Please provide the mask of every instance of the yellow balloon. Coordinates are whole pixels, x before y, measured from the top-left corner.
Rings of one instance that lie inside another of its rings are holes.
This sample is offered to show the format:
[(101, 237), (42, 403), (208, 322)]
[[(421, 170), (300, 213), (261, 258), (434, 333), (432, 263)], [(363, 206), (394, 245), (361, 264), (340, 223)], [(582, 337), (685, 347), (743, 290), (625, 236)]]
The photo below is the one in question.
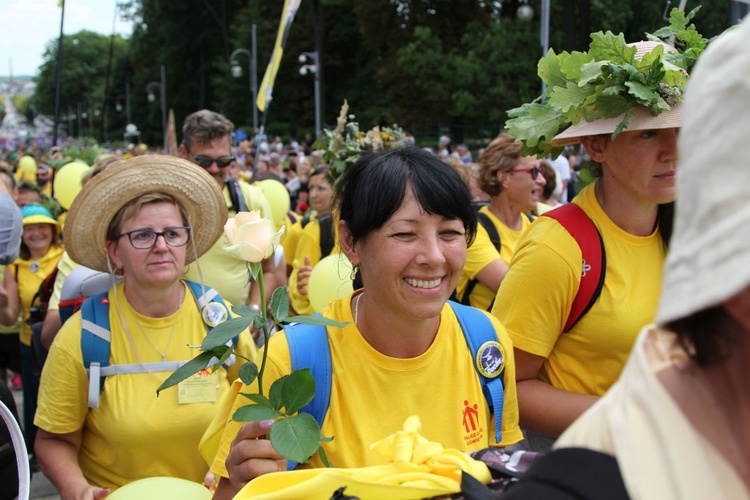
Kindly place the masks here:
[(22, 180), (36, 181), (37, 162), (33, 157), (28, 155), (24, 155), (18, 160), (18, 165), (17, 179)]
[(350, 277), (352, 270), (352, 264), (343, 254), (337, 253), (328, 256), (324, 258), (314, 266), (309, 279), (308, 289), (308, 293), (310, 304), (316, 312), (320, 312), (331, 301), (337, 298), (342, 298), (350, 295), (353, 291), (353, 283)]
[(82, 188), (81, 179), (83, 175), (90, 167), (85, 163), (78, 161), (74, 161), (63, 166), (56, 172), (53, 183), (55, 198), (64, 209), (69, 209), (73, 201)]
[(157, 500), (173, 498), (184, 500), (210, 500), (212, 496), (211, 492), (204, 486), (198, 483), (179, 478), (167, 477), (152, 477), (135, 481), (124, 486), (116, 490), (107, 497), (108, 500)]
[(272, 179), (267, 179), (256, 183), (263, 191), (270, 207), (274, 223), (279, 227), (284, 224), (284, 219), (290, 208), (290, 198), (289, 193), (284, 185), (279, 181)]

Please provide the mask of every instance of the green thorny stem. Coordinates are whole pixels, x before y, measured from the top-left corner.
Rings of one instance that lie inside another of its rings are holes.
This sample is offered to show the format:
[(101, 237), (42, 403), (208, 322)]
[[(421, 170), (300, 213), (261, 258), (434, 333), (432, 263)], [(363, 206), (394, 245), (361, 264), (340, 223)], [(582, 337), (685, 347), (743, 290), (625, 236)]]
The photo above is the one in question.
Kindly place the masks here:
[[(268, 349), (267, 348), (270, 337), (270, 333), (268, 328), (267, 309), (266, 294), (264, 282), (264, 274), (261, 268), (255, 277), (259, 287), (260, 287), (260, 298), (261, 300), (260, 315), (262, 319), (262, 330), (264, 338), (264, 345), (261, 366), (258, 373), (258, 383), (259, 393), (263, 396), (263, 376), (267, 360)], [(247, 266), (253, 266), (249, 262)], [(259, 267), (262, 264), (258, 264)]]

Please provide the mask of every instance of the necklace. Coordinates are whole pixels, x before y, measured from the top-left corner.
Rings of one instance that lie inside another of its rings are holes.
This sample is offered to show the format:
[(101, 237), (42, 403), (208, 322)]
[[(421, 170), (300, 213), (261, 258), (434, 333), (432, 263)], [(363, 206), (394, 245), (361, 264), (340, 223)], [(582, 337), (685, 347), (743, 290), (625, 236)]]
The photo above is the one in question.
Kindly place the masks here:
[[(179, 317), (175, 318), (165, 346), (163, 351), (159, 350), (159, 349), (142, 327), (136, 316), (135, 317), (136, 312), (125, 297), (125, 300), (134, 316), (135, 323), (139, 331), (152, 347), (161, 357), (163, 362), (167, 362), (167, 353), (177, 325)], [(184, 286), (180, 288), (179, 293), (177, 312), (183, 303)], [(130, 333), (124, 320), (123, 323), (124, 329), (130, 338)], [(135, 346), (133, 343), (133, 347), (135, 351)]]
[(357, 298), (355, 302), (354, 319), (355, 324), (359, 329), (358, 324), (358, 317), (359, 307), (360, 301), (364, 294), (364, 292), (357, 297)]

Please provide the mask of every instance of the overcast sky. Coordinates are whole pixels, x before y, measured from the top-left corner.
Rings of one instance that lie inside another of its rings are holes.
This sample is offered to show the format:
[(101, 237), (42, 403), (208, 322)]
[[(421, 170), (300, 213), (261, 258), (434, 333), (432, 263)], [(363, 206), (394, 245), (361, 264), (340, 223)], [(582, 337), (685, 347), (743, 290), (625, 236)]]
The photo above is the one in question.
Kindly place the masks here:
[[(45, 47), (50, 40), (58, 38), (62, 11), (58, 6), (58, 0), (0, 0), (0, 76), (8, 76), (12, 70), (14, 76), (37, 75), (39, 66), (42, 64)], [(65, 17), (63, 30), (66, 35), (85, 29), (106, 35), (111, 35), (117, 0), (65, 0)], [(115, 32), (129, 36), (132, 30), (130, 24), (117, 19), (115, 23)]]

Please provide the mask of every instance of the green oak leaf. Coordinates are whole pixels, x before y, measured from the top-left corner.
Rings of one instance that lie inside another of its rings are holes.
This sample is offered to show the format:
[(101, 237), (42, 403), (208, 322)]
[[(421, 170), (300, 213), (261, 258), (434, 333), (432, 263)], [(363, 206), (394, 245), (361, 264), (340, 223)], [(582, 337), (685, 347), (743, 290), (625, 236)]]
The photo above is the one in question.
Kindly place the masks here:
[(578, 84), (580, 86), (586, 85), (602, 77), (603, 71), (603, 67), (609, 63), (605, 61), (593, 61), (593, 60), (584, 64), (580, 69), (580, 80)]
[(548, 103), (564, 113), (570, 110), (571, 107), (577, 107), (583, 104), (587, 98), (593, 95), (596, 91), (590, 86), (580, 87), (572, 82), (568, 82), (566, 88), (557, 88), (554, 93), (550, 95)]
[(553, 50), (551, 49), (545, 56), (541, 58), (538, 64), (538, 76), (551, 87), (560, 86), (564, 86), (567, 80), (560, 67), (560, 60)]
[(637, 51), (636, 47), (628, 46), (622, 33), (615, 35), (610, 31), (604, 33), (600, 32), (590, 34), (592, 41), (588, 53), (597, 61), (607, 60), (617, 64), (630, 63), (632, 64), (635, 60), (635, 55)]
[(630, 81), (625, 83), (629, 90), (630, 95), (634, 96), (640, 102), (645, 105), (647, 103), (651, 103), (659, 98), (659, 94), (651, 87), (638, 82)]
[[(594, 58), (588, 54), (583, 52), (575, 51), (571, 53), (563, 52), (560, 56), (560, 68), (564, 75), (567, 81), (580, 79), (583, 67), (590, 62), (594, 61)], [(561, 84), (556, 85), (558, 86), (563, 86), (564, 82)]]

